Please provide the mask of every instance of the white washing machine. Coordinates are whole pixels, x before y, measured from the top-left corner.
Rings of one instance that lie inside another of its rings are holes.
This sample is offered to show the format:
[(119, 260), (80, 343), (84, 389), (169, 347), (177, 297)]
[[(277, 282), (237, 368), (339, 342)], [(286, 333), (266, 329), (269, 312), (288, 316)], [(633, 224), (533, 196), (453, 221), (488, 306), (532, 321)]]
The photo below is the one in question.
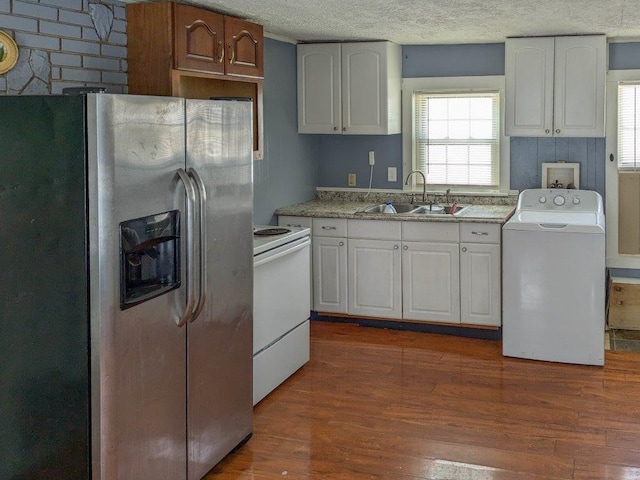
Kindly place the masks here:
[(582, 190), (532, 189), (521, 192), (515, 213), (503, 228), (503, 355), (530, 359), (590, 365), (604, 365), (605, 293), (605, 221), (601, 196), (594, 191)]

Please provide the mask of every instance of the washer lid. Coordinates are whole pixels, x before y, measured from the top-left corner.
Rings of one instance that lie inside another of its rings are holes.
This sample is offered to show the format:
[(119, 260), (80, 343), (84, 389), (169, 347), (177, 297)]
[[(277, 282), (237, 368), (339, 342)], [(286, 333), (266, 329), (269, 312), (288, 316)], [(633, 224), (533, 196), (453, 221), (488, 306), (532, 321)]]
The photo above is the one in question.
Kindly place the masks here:
[(604, 215), (591, 212), (555, 212), (526, 210), (524, 211), (516, 212), (503, 227), (504, 230), (539, 231), (570, 233), (587, 233), (604, 234), (605, 230), (605, 222)]

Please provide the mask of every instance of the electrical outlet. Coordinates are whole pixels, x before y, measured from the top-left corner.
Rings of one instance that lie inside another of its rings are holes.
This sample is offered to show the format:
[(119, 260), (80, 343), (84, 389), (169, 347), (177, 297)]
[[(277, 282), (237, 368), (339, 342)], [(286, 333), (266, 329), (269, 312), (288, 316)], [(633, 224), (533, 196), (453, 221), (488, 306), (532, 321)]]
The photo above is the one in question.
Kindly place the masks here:
[(397, 181), (397, 167), (388, 167), (388, 180), (389, 182), (393, 182)]
[(351, 187), (355, 187), (356, 185), (356, 174), (354, 173), (349, 173), (348, 176), (348, 186)]

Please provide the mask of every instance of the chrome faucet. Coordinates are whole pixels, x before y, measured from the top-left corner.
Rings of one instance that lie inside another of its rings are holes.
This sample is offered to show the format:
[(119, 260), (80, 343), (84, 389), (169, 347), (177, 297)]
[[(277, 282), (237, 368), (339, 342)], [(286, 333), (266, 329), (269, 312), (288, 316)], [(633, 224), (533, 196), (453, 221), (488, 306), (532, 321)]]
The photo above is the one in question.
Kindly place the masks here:
[(408, 175), (405, 182), (405, 186), (409, 184), (410, 177), (415, 173), (416, 173), (422, 176), (423, 182), (423, 186), (422, 203), (426, 205), (426, 178), (423, 172), (418, 170), (412, 170)]

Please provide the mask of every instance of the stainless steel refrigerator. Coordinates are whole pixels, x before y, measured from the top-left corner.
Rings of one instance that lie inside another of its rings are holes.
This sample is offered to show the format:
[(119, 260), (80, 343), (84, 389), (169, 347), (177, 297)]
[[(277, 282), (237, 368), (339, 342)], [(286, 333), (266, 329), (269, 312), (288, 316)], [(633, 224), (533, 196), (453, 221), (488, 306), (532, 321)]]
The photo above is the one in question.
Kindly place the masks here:
[(80, 96), (0, 97), (0, 450), (0, 479), (54, 478), (106, 480), (119, 479), (200, 479), (233, 448), (247, 440), (252, 432), (252, 122), (251, 102), (103, 94)]

